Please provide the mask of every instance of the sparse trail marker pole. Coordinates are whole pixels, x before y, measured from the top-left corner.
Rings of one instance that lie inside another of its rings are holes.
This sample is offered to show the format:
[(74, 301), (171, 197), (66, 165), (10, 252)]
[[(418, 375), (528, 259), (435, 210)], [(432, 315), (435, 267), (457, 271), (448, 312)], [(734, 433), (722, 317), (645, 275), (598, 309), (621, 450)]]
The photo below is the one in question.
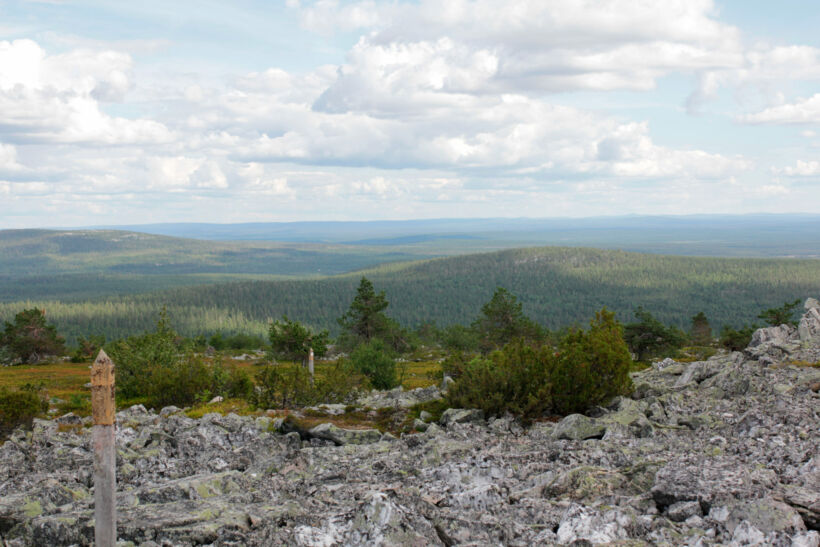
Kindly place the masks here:
[(114, 363), (101, 349), (91, 369), (91, 390), (93, 425), (95, 526), (95, 547), (114, 547), (116, 543), (116, 461), (115, 438), (115, 386)]
[(311, 384), (315, 383), (314, 382), (314, 352), (312, 347), (310, 347), (308, 355), (308, 372), (309, 370)]

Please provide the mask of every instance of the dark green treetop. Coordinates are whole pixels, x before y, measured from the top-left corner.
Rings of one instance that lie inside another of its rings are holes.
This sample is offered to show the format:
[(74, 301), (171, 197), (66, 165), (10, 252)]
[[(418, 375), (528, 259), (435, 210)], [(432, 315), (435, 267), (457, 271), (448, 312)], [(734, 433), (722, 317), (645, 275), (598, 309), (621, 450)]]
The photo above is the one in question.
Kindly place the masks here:
[(269, 336), (274, 355), (294, 361), (305, 361), (311, 348), (312, 348), (317, 358), (326, 354), (329, 335), (327, 330), (314, 332), (307, 326), (297, 321), (291, 320), (284, 314), (281, 321), (277, 320), (270, 325)]
[(478, 335), (480, 349), (485, 353), (494, 349), (499, 348), (517, 338), (534, 339), (540, 336), (540, 327), (524, 315), (521, 304), (513, 294), (503, 288), (498, 287), (490, 300), (481, 309), (481, 315), (472, 323), (472, 327)]
[(373, 283), (363, 276), (356, 294), (348, 310), (338, 321), (345, 334), (354, 339), (354, 345), (363, 342), (368, 342), (375, 338), (386, 338), (394, 323), (385, 315), (384, 311), (389, 304), (383, 291), (376, 293)]
[(780, 307), (767, 309), (760, 313), (757, 317), (764, 320), (771, 326), (778, 326), (782, 324), (787, 324), (796, 326), (797, 322), (794, 317), (795, 313), (800, 302), (799, 298), (792, 302), (786, 302)]
[(55, 326), (47, 323), (44, 310), (33, 308), (17, 313), (13, 322), (6, 321), (4, 331), (0, 336), (0, 347), (4, 347), (13, 360), (18, 360), (24, 363), (36, 363), (49, 356), (62, 355), (65, 351), (64, 339), (59, 336)]
[(690, 340), (694, 345), (703, 346), (708, 346), (713, 342), (712, 337), (712, 328), (704, 312), (701, 311), (691, 318)]
[(683, 346), (686, 338), (685, 334), (678, 328), (666, 326), (659, 321), (648, 311), (639, 306), (634, 312), (638, 322), (626, 324), (624, 328), (624, 338), (631, 351), (637, 354), (637, 360), (642, 361), (648, 358)]

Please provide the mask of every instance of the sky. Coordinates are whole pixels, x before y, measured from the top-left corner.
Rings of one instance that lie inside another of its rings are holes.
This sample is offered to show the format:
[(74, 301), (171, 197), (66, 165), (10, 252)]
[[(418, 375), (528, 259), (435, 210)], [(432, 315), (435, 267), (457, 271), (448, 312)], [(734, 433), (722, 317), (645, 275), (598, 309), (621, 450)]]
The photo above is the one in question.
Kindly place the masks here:
[(0, 229), (166, 222), (242, 222), (513, 217), (577, 217), (640, 214), (820, 213), (820, 3), (797, 0), (416, 0), (156, 1), (0, 0)]

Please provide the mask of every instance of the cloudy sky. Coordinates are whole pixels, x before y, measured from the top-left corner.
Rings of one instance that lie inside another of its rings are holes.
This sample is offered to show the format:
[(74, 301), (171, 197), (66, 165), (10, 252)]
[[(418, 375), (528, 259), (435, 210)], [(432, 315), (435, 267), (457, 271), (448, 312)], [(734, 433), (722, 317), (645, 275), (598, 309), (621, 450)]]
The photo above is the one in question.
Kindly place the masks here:
[(388, 0), (188, 1), (0, 0), (0, 228), (195, 221), (222, 222), (489, 217), (533, 217), (659, 214), (820, 212), (820, 4), (800, 0)]

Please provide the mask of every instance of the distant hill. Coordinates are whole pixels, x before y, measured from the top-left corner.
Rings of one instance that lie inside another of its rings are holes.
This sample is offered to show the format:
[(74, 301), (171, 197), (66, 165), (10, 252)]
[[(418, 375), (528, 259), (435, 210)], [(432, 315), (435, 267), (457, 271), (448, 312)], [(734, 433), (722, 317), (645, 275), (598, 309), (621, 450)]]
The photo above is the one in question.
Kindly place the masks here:
[(0, 234), (0, 301), (52, 298), (76, 300), (165, 289), (173, 287), (195, 285), (252, 278), (313, 277), (339, 274), (388, 262), (413, 260), (433, 255), (398, 251), (382, 246), (371, 247), (300, 243), (207, 241), (114, 230), (2, 230)]
[[(684, 257), (577, 248), (543, 247), (485, 253), (382, 266), (365, 272), (379, 290), (385, 290), (390, 303), (389, 314), (408, 327), (432, 320), (441, 325), (471, 322), (497, 286), (505, 287), (521, 298), (526, 314), (552, 329), (586, 321), (603, 306), (616, 311), (621, 320), (631, 320), (634, 308), (641, 304), (663, 321), (687, 327), (692, 316), (703, 310), (713, 325), (754, 323), (760, 310), (799, 298), (820, 295), (820, 259), (737, 259)], [(235, 282), (177, 289), (128, 297), (73, 303), (42, 303), (49, 315), (69, 335), (104, 333), (110, 337), (139, 332), (151, 327), (161, 306), (166, 305), (179, 332), (189, 335), (221, 329), (264, 333), (267, 320), (284, 314), (318, 327), (336, 330), (336, 319), (349, 307), (361, 274), (349, 274), (324, 279)], [(0, 304), (0, 318), (8, 317), (30, 303)]]
[(392, 221), (245, 223), (235, 224), (173, 223), (116, 227), (122, 229), (163, 235), (210, 240), (256, 240), (325, 243), (342, 243), (354, 245), (392, 245), (404, 251), (414, 252), (425, 251), (432, 255), (448, 255), (519, 247), (551, 245), (620, 249), (629, 251), (698, 256), (777, 257), (820, 257), (820, 215), (796, 214), (759, 214), (751, 215), (625, 216), (620, 217), (484, 219), (441, 219)]

